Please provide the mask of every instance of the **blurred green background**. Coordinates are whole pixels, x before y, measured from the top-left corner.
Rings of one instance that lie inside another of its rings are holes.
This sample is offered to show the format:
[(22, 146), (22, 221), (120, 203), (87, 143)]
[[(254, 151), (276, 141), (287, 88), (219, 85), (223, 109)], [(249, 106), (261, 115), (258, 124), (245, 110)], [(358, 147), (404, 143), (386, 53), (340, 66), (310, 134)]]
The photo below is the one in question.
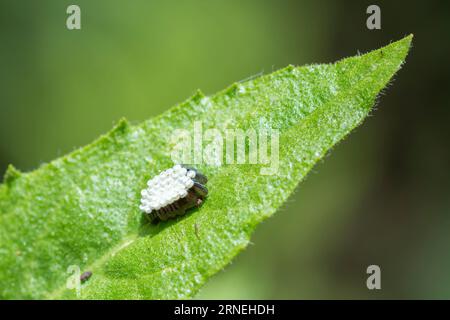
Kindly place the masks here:
[[(344, 57), (377, 48), (414, 32), (414, 45), (405, 67), (380, 99), (377, 111), (323, 162), (319, 164), (275, 216), (259, 226), (252, 239), (253, 244), (222, 272), (214, 276), (197, 298), (301, 299), (308, 298), (450, 298), (450, 192), (449, 111), (450, 3), (444, 2), (344, 1), (237, 1), (233, 0), (185, 1), (47, 1), (0, 0), (0, 172), (4, 172), (9, 162), (26, 172), (91, 141), (125, 115), (134, 124), (156, 115), (190, 96), (198, 87), (207, 94), (211, 94), (238, 80), (284, 67), (289, 64), (297, 65), (335, 61)], [(366, 287), (366, 267), (372, 264), (380, 265), (382, 273), (382, 290), (370, 292)], [(382, 30), (371, 31), (366, 28), (366, 9), (369, 4), (379, 4), (382, 14)], [(66, 30), (66, 7), (74, 3), (81, 7), (82, 30)]]

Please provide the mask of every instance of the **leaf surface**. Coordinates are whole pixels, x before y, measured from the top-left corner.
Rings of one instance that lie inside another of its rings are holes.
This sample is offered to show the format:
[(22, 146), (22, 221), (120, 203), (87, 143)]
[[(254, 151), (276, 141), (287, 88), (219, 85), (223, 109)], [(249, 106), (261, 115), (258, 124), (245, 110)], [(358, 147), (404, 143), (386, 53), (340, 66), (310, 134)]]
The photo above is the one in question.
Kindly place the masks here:
[[(403, 63), (409, 49), (412, 35), (364, 55), (348, 58), (333, 64), (312, 65), (301, 67), (289, 67), (267, 75), (234, 85), (210, 97), (198, 94), (161, 115), (136, 126), (130, 126), (124, 119), (110, 132), (91, 144), (28, 173), (22, 173), (10, 166), (0, 187), (0, 298), (77, 298), (75, 291), (66, 288), (68, 266), (77, 265), (83, 271), (92, 271), (92, 277), (81, 286), (81, 299), (175, 299), (192, 297), (209, 278), (224, 267), (246, 246), (255, 227), (279, 208), (314, 165), (368, 115), (379, 94)], [(172, 165), (171, 154), (174, 147), (172, 136), (177, 128), (192, 132), (196, 121), (202, 124), (203, 132), (214, 127), (225, 136), (226, 129), (256, 130), (275, 129), (279, 131), (279, 164), (277, 174), (263, 175), (260, 170), (274, 164), (224, 164), (220, 166), (197, 164), (197, 168), (208, 176), (209, 197), (202, 207), (178, 219), (154, 225), (148, 224), (139, 210), (140, 193), (149, 178)]]

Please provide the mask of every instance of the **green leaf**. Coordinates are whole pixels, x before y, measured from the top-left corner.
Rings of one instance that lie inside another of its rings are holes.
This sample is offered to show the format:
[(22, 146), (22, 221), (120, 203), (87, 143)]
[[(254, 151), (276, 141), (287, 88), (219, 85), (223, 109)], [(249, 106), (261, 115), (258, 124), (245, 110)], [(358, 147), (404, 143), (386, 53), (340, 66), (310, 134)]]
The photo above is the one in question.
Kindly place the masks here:
[[(92, 277), (81, 286), (81, 298), (156, 299), (192, 297), (209, 278), (225, 266), (248, 245), (251, 234), (258, 223), (270, 216), (280, 207), (316, 162), (322, 158), (332, 146), (342, 139), (368, 115), (378, 95), (402, 64), (409, 49), (412, 35), (381, 49), (332, 64), (289, 67), (268, 75), (237, 84), (211, 97), (205, 97), (200, 93), (160, 116), (133, 127), (123, 120), (110, 132), (91, 144), (28, 173), (21, 173), (10, 165), (0, 188), (0, 298), (76, 298), (75, 290), (66, 289), (67, 270), (72, 264), (93, 272)], [(280, 131), (278, 174), (263, 176), (259, 170), (268, 164), (227, 164), (220, 166), (201, 164), (196, 166), (209, 177), (209, 196), (202, 207), (178, 219), (154, 225), (148, 224), (139, 209), (140, 192), (149, 178), (172, 165), (171, 152), (174, 146), (171, 136), (176, 129), (192, 130), (195, 121), (201, 121), (204, 129), (215, 128), (224, 133), (226, 128), (251, 129), (271, 128)]]

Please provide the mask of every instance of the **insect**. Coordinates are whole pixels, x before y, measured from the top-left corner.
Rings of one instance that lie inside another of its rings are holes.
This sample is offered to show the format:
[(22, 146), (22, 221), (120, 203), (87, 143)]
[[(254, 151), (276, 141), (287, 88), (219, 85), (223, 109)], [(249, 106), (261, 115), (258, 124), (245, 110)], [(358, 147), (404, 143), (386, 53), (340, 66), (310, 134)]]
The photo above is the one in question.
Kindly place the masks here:
[(207, 182), (207, 177), (194, 168), (183, 165), (175, 165), (175, 166), (162, 172), (147, 182), (147, 188), (141, 191), (141, 203), (139, 208), (146, 213), (152, 222), (165, 221), (185, 214), (188, 209), (201, 206), (208, 193), (208, 189), (204, 186)]
[(82, 283), (86, 281), (92, 276), (92, 272), (91, 271), (87, 271), (85, 272), (82, 274), (81, 274), (80, 278), (80, 282)]

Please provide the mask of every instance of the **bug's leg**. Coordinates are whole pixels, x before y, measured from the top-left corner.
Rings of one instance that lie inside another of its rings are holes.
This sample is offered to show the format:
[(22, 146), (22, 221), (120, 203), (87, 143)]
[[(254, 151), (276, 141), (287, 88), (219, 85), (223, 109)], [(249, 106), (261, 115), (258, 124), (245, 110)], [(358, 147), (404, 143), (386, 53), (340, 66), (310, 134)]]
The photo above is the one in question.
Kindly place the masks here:
[(168, 207), (168, 216), (169, 214), (170, 218), (175, 218), (178, 214), (179, 216), (179, 211), (175, 205), (173, 204), (169, 204)]
[(155, 212), (151, 214), (151, 216), (152, 224), (157, 225), (161, 220), (158, 215), (157, 212)]
[(174, 217), (178, 216), (182, 216), (186, 213), (186, 209), (185, 208), (181, 208), (179, 209), (174, 213)]
[(194, 182), (194, 185), (192, 187), (193, 191), (201, 198), (205, 198), (206, 197), (208, 193), (208, 189), (203, 185), (197, 182)]
[(177, 202), (173, 204), (175, 205), (174, 206), (176, 210), (175, 211), (175, 215), (180, 216), (184, 215), (186, 212), (186, 205), (181, 205)]
[(203, 202), (202, 198), (197, 198), (196, 202), (196, 206), (199, 207), (203, 204)]
[(198, 207), (197, 208), (201, 206), (203, 202), (203, 196), (199, 194), (199, 192), (194, 189), (194, 187), (189, 190), (189, 194), (191, 195), (191, 200), (192, 206)]
[(166, 221), (167, 219), (167, 215), (165, 211), (163, 209), (165, 208), (162, 208), (158, 210), (157, 209), (156, 213), (158, 217), (161, 221)]
[(184, 208), (189, 209), (195, 207), (200, 207), (203, 202), (202, 197), (202, 196), (197, 193), (194, 189), (194, 187), (190, 187), (192, 188), (188, 190), (188, 194), (185, 199), (186, 199), (186, 203), (184, 207)]

